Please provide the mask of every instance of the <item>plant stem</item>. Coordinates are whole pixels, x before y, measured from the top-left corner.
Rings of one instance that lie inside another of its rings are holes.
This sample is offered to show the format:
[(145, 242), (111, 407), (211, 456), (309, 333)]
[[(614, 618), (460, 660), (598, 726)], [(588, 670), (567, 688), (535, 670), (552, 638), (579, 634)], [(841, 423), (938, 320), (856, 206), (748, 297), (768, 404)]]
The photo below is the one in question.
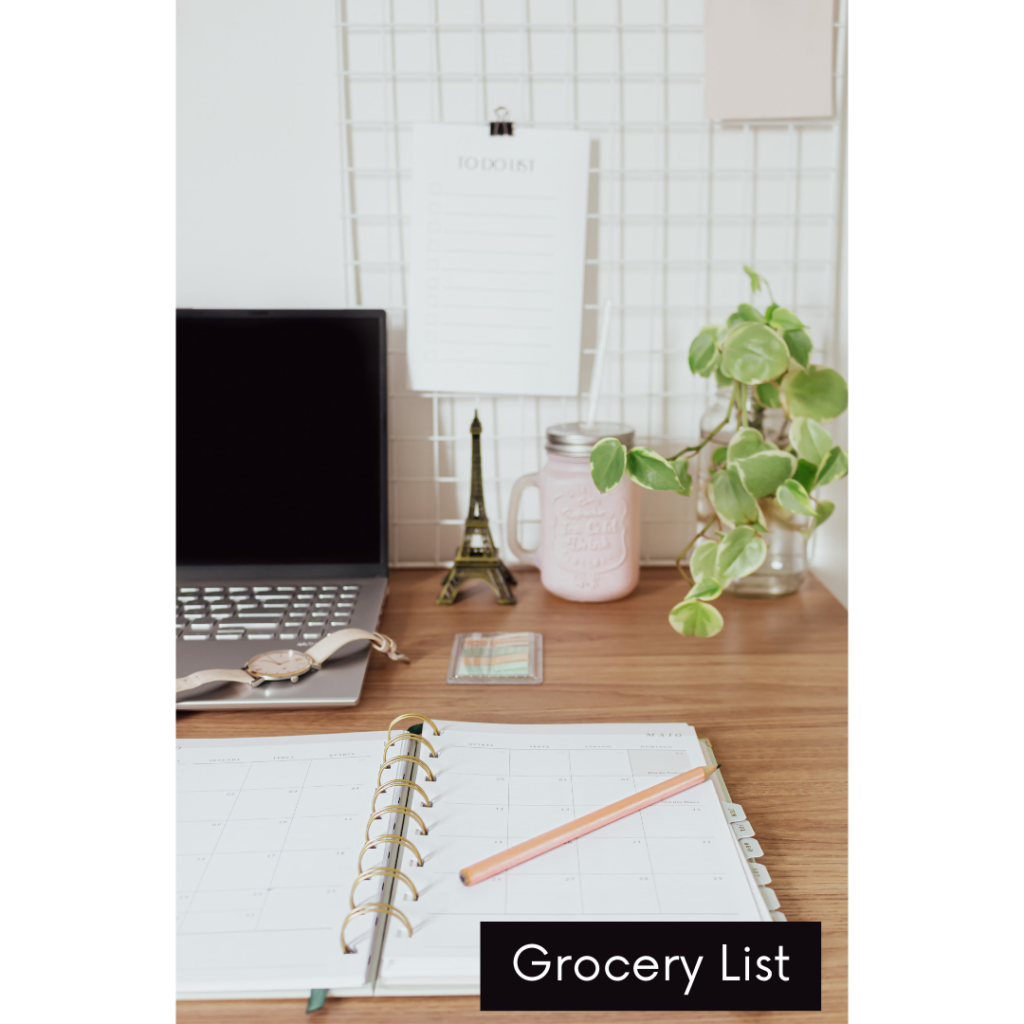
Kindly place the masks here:
[[(747, 401), (746, 386), (737, 380), (734, 386), (734, 402), (738, 405), (740, 426), (744, 428), (748, 426), (747, 413)], [(738, 396), (742, 393), (742, 399)]]
[(735, 401), (735, 390), (734, 388), (727, 411), (725, 418), (713, 428), (706, 438), (698, 444), (694, 446), (688, 446), (668, 458), (671, 461), (686, 454), (695, 454), (702, 450), (705, 445), (712, 440), (723, 427), (727, 426), (731, 418), (733, 408)]
[(683, 577), (691, 586), (695, 583), (686, 573), (681, 563), (683, 559), (700, 538), (717, 522), (714, 516), (698, 534), (697, 533), (677, 557), (676, 562), (676, 566)]

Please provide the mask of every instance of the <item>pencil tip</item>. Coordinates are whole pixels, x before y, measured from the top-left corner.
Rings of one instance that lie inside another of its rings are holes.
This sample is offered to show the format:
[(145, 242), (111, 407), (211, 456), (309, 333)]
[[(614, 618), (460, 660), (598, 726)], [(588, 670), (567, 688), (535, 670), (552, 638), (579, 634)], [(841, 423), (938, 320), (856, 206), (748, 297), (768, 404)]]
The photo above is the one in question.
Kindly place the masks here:
[(711, 766), (711, 770), (709, 771), (706, 770), (706, 777), (710, 777), (712, 775), (717, 771), (719, 771), (721, 767), (721, 763), (717, 763), (713, 766)]

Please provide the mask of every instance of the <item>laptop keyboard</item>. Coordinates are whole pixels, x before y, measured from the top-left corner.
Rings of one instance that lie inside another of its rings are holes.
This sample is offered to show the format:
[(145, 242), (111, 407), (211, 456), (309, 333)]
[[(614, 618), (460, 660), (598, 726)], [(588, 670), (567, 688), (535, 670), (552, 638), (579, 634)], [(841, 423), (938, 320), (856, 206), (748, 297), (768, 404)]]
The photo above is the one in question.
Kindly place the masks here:
[(349, 626), (359, 591), (358, 585), (338, 585), (310, 586), (246, 586), (179, 587), (177, 595), (177, 639), (184, 641), (229, 641), (243, 639), (297, 641), (308, 645), (326, 634)]

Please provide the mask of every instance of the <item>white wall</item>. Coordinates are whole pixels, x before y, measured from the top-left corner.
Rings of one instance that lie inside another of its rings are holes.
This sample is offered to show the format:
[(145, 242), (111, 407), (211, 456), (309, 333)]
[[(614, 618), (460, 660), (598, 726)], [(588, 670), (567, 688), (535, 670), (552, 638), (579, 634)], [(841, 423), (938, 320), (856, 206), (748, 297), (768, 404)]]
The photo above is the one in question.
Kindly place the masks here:
[[(814, 573), (844, 606), (848, 606), (849, 567), (848, 550), (849, 506), (849, 476), (823, 489), (820, 496), (835, 503), (836, 509), (829, 521), (815, 532), (811, 552), (811, 562)], [(834, 367), (849, 380), (848, 293), (848, 262), (845, 242), (848, 236), (848, 196), (844, 187), (843, 192), (841, 228), (838, 239), (838, 287), (836, 317), (836, 347), (832, 362)], [(834, 441), (845, 450), (849, 447), (849, 412), (828, 426)], [(846, 121), (844, 108), (842, 123), (842, 182), (846, 183)], [(844, 75), (848, 77), (844, 52), (841, 68)], [(848, 88), (843, 90), (844, 106), (848, 103)], [(857, 454), (854, 452), (854, 474), (857, 475)], [(854, 393), (853, 402), (856, 409), (858, 398)]]
[(337, 63), (337, 21), (334, 0), (178, 0), (178, 265), (177, 302), (180, 307), (265, 308), (343, 307), (346, 303)]

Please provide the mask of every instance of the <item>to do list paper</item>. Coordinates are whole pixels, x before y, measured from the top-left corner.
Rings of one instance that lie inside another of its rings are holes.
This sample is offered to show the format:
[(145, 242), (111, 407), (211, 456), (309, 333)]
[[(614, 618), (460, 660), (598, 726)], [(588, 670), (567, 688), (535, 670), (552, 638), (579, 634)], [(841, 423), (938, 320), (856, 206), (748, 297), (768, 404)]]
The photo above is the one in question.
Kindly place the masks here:
[(490, 136), (485, 127), (424, 124), (415, 128), (408, 351), (412, 389), (497, 394), (572, 395), (578, 394), (588, 180), (589, 138), (586, 132), (518, 129), (513, 136)]

